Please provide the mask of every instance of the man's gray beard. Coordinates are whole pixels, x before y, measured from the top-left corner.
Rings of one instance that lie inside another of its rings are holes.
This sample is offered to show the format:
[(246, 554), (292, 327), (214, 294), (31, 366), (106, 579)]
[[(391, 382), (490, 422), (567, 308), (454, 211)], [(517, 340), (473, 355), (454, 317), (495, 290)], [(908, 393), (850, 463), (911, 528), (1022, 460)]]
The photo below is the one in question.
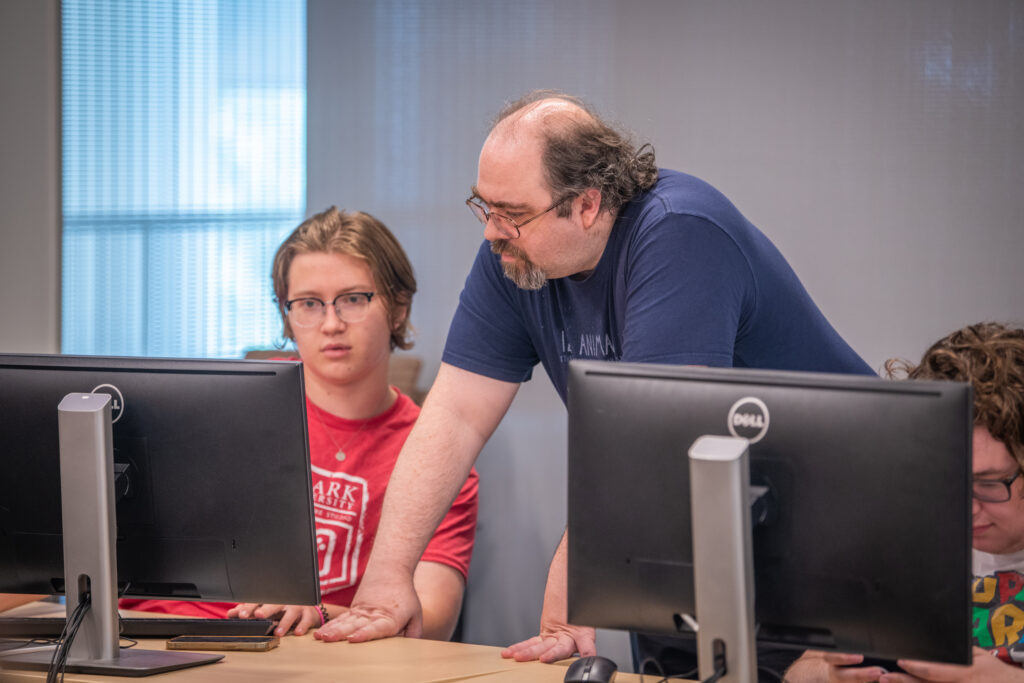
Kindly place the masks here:
[(539, 290), (544, 286), (547, 280), (546, 274), (539, 268), (527, 259), (521, 251), (508, 245), (508, 240), (495, 240), (491, 245), (491, 251), (498, 255), (505, 251), (509, 251), (520, 260), (508, 263), (501, 262), (504, 274), (518, 287), (525, 290)]
[(504, 274), (518, 287), (525, 290), (540, 290), (545, 284), (547, 279), (543, 271), (532, 264), (526, 263), (512, 262), (514, 263), (502, 263)]

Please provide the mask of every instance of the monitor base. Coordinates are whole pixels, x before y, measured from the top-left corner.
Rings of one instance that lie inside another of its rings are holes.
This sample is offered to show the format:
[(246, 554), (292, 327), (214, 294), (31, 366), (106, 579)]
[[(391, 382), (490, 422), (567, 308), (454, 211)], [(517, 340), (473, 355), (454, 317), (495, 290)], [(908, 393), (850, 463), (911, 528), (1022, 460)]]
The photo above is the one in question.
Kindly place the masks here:
[[(186, 652), (169, 652), (157, 650), (145, 650), (123, 649), (115, 659), (84, 659), (68, 660), (65, 667), (66, 673), (96, 674), (127, 677), (139, 677), (212, 663), (223, 659), (223, 655), (214, 655)], [(52, 657), (52, 652), (39, 652), (3, 658), (3, 667), (14, 670), (24, 670), (45, 671), (49, 670)]]

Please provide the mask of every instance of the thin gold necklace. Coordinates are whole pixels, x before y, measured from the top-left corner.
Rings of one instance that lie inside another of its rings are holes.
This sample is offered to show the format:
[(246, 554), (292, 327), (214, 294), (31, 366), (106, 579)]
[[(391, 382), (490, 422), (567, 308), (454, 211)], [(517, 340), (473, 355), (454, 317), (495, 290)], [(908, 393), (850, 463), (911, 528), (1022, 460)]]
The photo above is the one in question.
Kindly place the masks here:
[(314, 409), (314, 413), (328, 437), (337, 450), (334, 457), (338, 462), (343, 462), (347, 457), (345, 450), (366, 427), (371, 418), (363, 421), (359, 429), (348, 438), (343, 446), (339, 445), (332, 433), (325, 423), (321, 415), (321, 410), (317, 404), (310, 402)]

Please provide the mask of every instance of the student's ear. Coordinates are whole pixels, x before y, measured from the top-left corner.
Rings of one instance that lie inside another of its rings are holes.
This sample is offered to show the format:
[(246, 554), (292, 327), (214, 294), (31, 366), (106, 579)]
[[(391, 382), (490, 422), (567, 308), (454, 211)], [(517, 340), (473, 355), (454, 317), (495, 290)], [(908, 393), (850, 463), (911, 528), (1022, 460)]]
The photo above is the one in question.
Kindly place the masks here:
[(578, 206), (580, 213), (580, 219), (584, 229), (588, 229), (593, 226), (600, 214), (602, 193), (597, 188), (588, 188), (581, 193), (574, 201), (574, 205)]
[(393, 309), (391, 321), (392, 326), (392, 330), (397, 330), (402, 324), (406, 322), (408, 316), (409, 306), (398, 306)]

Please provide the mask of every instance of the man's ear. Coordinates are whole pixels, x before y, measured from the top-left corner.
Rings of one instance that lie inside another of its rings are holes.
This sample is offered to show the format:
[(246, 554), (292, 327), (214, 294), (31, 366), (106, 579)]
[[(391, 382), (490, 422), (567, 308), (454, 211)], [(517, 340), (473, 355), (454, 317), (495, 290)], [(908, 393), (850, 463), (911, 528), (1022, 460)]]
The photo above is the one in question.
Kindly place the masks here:
[(602, 195), (599, 189), (593, 188), (588, 188), (575, 198), (573, 204), (579, 208), (581, 221), (584, 229), (588, 229), (593, 226), (600, 214), (601, 210), (601, 201)]

